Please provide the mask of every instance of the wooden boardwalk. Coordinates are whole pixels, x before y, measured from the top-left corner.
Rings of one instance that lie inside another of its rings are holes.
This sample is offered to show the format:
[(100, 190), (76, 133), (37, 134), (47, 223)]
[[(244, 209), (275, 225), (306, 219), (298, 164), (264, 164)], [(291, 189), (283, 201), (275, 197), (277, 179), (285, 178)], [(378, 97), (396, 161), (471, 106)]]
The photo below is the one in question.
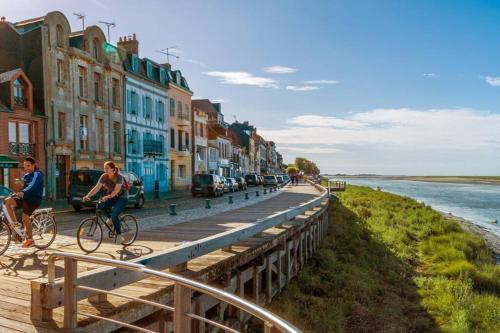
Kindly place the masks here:
[[(190, 221), (171, 226), (159, 227), (140, 232), (138, 240), (131, 246), (124, 249), (108, 241), (103, 243), (95, 256), (124, 260), (128, 260), (147, 255), (176, 246), (182, 243), (202, 239), (244, 225), (254, 224), (259, 219), (308, 201), (321, 193), (311, 185), (285, 187), (282, 194), (256, 204), (205, 218)], [(62, 307), (54, 310), (54, 321), (46, 323), (33, 323), (30, 318), (31, 292), (30, 281), (47, 277), (47, 256), (56, 251), (80, 253), (75, 237), (59, 235), (51, 248), (46, 250), (22, 249), (16, 244), (0, 258), (0, 332), (61, 332), (63, 317)], [(239, 253), (250, 250), (262, 242), (262, 237), (271, 238), (284, 231), (278, 227), (266, 230), (266, 235), (259, 238), (251, 238), (237, 244), (229, 251), (216, 251), (190, 261), (184, 274), (193, 277), (201, 277), (208, 268)], [(79, 301), (78, 306), (86, 312), (108, 317), (122, 314), (127, 317), (137, 304), (120, 298), (109, 296), (106, 302), (95, 303), (90, 300)], [(165, 291), (170, 283), (152, 278), (148, 278), (116, 290), (132, 296), (143, 297), (147, 295), (147, 299), (168, 301)], [(94, 320), (79, 316), (79, 324), (81, 329), (88, 327), (87, 332), (100, 332), (99, 323)], [(97, 268), (90, 264), (81, 263), (78, 267), (79, 273)], [(55, 276), (60, 277), (63, 273), (63, 268), (59, 265)], [(136, 309), (134, 314), (140, 317)]]

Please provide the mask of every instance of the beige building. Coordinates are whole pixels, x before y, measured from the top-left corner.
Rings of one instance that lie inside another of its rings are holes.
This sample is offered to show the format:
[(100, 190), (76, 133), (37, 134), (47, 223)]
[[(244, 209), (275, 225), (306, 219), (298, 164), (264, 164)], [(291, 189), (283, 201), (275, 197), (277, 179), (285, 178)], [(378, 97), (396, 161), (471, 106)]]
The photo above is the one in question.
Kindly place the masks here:
[(10, 49), (0, 49), (0, 65), (7, 67), (15, 65), (23, 68), (32, 82), (34, 112), (38, 112), (46, 116), (46, 141), (39, 144), (45, 144), (47, 165), (46, 184), (47, 198), (66, 198), (69, 182), (69, 173), (71, 169), (84, 167), (101, 168), (104, 161), (111, 159), (121, 165), (123, 161), (123, 144), (122, 135), (123, 129), (122, 102), (123, 70), (118, 54), (106, 43), (106, 39), (101, 29), (96, 26), (87, 27), (84, 31), (73, 32), (65, 15), (55, 10), (44, 16), (15, 23), (2, 22), (0, 29), (5, 30), (0, 39), (6, 39)]
[(171, 189), (183, 190), (190, 188), (192, 177), (192, 165), (193, 143), (191, 137), (192, 130), (191, 121), (192, 115), (191, 104), (191, 100), (193, 93), (190, 89), (185, 78), (179, 70), (171, 70), (169, 67), (169, 82), (168, 86), (169, 108), (169, 139), (170, 181)]
[(192, 123), (193, 131), (192, 129), (194, 147), (193, 158), (193, 174), (202, 173), (208, 173), (208, 130), (207, 125), (208, 117), (207, 113), (203, 111), (198, 109), (192, 105), (193, 115)]

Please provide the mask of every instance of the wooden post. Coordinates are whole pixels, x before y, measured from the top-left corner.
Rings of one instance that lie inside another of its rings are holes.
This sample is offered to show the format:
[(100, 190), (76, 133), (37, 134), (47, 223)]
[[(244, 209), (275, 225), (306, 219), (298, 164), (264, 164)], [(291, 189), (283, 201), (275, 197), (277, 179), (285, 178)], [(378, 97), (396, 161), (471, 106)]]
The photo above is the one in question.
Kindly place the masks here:
[[(267, 303), (270, 303), (272, 298), (272, 266), (271, 255), (267, 255), (266, 266), (266, 285)], [(279, 259), (279, 250), (278, 252), (278, 261)]]
[[(292, 260), (291, 255), (291, 246), (293, 249), (293, 244), (294, 244), (293, 240), (289, 240), (291, 241), (285, 241), (286, 246), (285, 249), (285, 271), (286, 283), (290, 282), (291, 276), (291, 269), (292, 265), (291, 260)], [(284, 287), (280, 285), (280, 290)]]
[(49, 308), (45, 308), (43, 302), (46, 297), (47, 297), (50, 290), (48, 285), (44, 283), (40, 283), (33, 281), (31, 283), (31, 319), (35, 321), (53, 321), (53, 310)]
[(181, 285), (175, 282), (174, 289), (174, 317), (173, 319), (174, 333), (190, 333), (191, 329), (190, 318), (184, 314), (191, 311), (191, 301), (192, 291), (188, 288)]
[(77, 319), (77, 302), (75, 285), (77, 281), (77, 261), (71, 258), (64, 258), (64, 304), (64, 329), (74, 329), (78, 326)]
[(96, 295), (94, 295), (89, 297), (88, 300), (91, 303), (99, 303), (106, 302), (107, 300), (107, 294), (105, 293), (100, 293)]
[(264, 333), (280, 333), (280, 331), (272, 324), (268, 322), (265, 322), (264, 325)]

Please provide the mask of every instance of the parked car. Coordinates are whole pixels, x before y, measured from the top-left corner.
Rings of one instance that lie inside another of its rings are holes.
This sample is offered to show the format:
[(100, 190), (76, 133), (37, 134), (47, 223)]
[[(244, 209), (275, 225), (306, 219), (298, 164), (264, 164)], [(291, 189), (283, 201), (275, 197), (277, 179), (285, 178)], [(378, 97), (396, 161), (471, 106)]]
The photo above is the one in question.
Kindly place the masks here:
[(259, 180), (257, 175), (253, 174), (250, 174), (245, 176), (245, 179), (248, 186), (258, 186), (259, 184)]
[[(98, 193), (93, 196), (89, 202), (83, 202), (83, 198), (97, 183), (100, 177), (104, 172), (100, 170), (86, 169), (81, 169), (79, 170), (72, 170), (70, 173), (70, 184), (68, 192), (68, 202), (76, 211), (80, 211), (84, 207), (95, 207), (96, 203), (103, 193)], [(128, 203), (129, 205), (133, 204), (137, 209), (143, 207), (145, 201), (144, 190), (141, 182), (135, 173), (127, 171), (120, 171), (121, 175), (125, 177), (130, 186), (129, 193), (129, 199)]]
[(215, 197), (223, 195), (223, 184), (220, 183), (220, 179), (217, 175), (209, 174), (197, 174), (193, 176), (191, 189), (193, 197), (199, 194), (206, 195), (214, 196)]
[(236, 178), (226, 178), (226, 182), (228, 185), (230, 193), (231, 192), (239, 191), (239, 186), (235, 179)]
[(238, 183), (239, 189), (240, 190), (246, 190), (247, 188), (247, 184), (245, 178), (241, 177), (237, 177), (235, 178), (237, 183)]
[(276, 176), (278, 184), (280, 185), (284, 184), (284, 181), (282, 176), (278, 175), (279, 176)]
[(229, 185), (226, 181), (226, 177), (223, 176), (219, 176), (221, 182), (223, 186), (223, 193), (228, 193), (230, 191), (230, 187)]
[(6, 197), (12, 195), (14, 192), (9, 188), (5, 186), (0, 186), (0, 197)]
[(260, 185), (263, 185), (264, 183), (264, 177), (262, 176), (257, 176), (259, 177), (259, 181)]
[(264, 186), (278, 186), (278, 182), (276, 176), (272, 175), (267, 175), (265, 176), (264, 177)]
[(285, 183), (285, 184), (289, 182), (290, 182), (290, 177), (287, 175), (282, 175), (283, 179)]

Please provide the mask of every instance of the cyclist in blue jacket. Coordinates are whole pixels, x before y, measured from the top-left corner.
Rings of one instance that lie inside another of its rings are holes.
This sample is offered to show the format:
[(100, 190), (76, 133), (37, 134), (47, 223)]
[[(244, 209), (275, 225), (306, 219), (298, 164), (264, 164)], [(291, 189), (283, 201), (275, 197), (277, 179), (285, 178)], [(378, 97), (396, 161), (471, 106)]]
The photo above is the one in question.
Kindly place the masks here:
[(27, 237), (26, 238), (22, 245), (24, 249), (33, 245), (32, 225), (30, 218), (32, 214), (40, 205), (42, 201), (44, 184), (44, 174), (37, 168), (35, 160), (28, 156), (23, 163), (23, 167), (25, 173), (23, 177), (24, 187), (20, 192), (17, 192), (15, 198), (9, 197), (5, 201), (10, 221), (12, 222), (16, 220), (14, 208), (22, 208), (23, 212), (22, 216), (22, 220), (25, 227)]

